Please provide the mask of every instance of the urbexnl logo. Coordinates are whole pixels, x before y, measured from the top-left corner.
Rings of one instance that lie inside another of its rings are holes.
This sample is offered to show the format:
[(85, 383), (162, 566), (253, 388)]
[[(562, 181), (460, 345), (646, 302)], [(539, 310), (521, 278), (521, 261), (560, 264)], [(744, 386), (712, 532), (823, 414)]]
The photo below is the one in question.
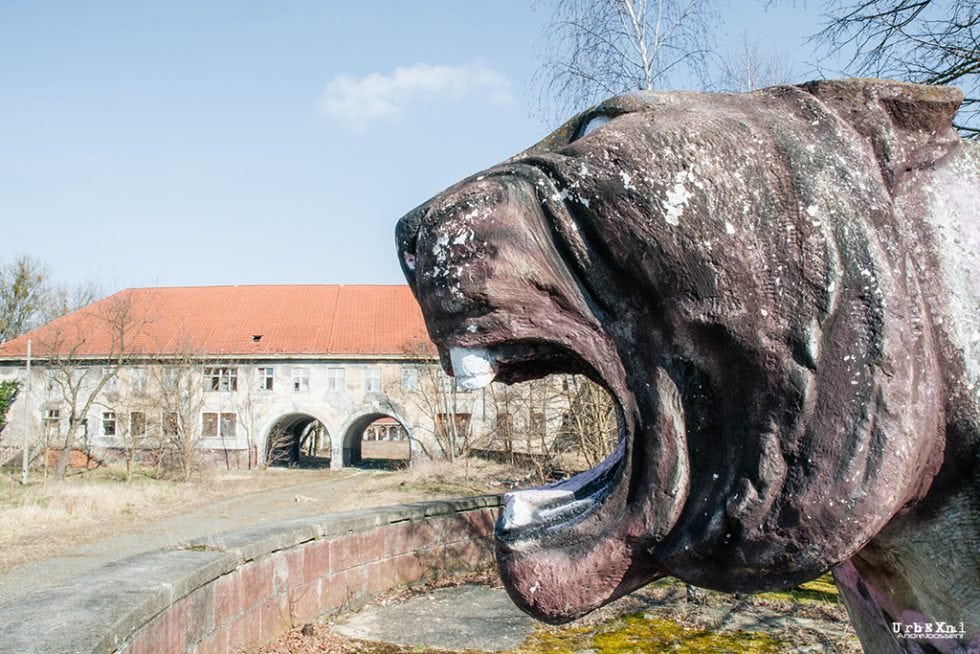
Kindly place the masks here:
[(950, 639), (965, 639), (966, 634), (963, 622), (956, 623), (938, 622), (912, 623), (892, 622), (892, 629), (897, 638), (913, 640)]

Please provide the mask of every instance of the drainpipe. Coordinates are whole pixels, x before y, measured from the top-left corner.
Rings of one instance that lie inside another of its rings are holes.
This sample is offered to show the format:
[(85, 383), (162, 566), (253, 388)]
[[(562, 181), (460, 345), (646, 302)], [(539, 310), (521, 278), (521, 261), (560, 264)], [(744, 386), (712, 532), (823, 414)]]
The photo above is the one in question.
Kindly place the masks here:
[(29, 338), (27, 345), (26, 374), (26, 378), (24, 404), (24, 436), (22, 458), (22, 484), (26, 485), (28, 481), (29, 455), (30, 439), (30, 414), (28, 406), (31, 392), (31, 370), (32, 348), (32, 342)]

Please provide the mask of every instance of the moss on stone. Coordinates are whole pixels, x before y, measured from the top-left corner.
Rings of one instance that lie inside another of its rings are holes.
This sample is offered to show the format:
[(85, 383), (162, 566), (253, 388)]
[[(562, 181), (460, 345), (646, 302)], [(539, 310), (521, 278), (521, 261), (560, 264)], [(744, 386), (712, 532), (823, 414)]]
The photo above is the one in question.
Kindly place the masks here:
[(831, 575), (828, 573), (818, 578), (800, 585), (791, 589), (757, 594), (755, 597), (766, 600), (778, 600), (796, 602), (840, 603), (838, 591)]
[(785, 650), (784, 642), (766, 633), (738, 631), (714, 631), (688, 627), (673, 621), (642, 614), (634, 614), (617, 619), (596, 627), (579, 627), (551, 630), (539, 629), (517, 650), (515, 654), (560, 654), (585, 651), (601, 654), (637, 653), (670, 651), (680, 654), (722, 654), (726, 653), (751, 654), (777, 653)]

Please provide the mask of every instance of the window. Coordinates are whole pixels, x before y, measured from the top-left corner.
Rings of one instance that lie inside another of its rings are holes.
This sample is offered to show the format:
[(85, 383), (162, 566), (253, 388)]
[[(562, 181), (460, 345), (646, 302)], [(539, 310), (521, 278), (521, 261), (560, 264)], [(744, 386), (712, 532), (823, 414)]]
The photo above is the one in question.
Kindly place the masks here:
[(236, 436), (237, 417), (235, 413), (216, 413), (206, 412), (202, 414), (202, 435), (206, 437), (215, 437), (232, 438)]
[(496, 429), (495, 436), (506, 443), (508, 443), (512, 440), (515, 433), (512, 417), (507, 410), (497, 411), (495, 421)]
[[(439, 436), (443, 438), (451, 436), (462, 437), (466, 435), (469, 428), (471, 415), (468, 413), (457, 413), (454, 415), (446, 413), (437, 413), (435, 423), (436, 431)], [(455, 422), (455, 432), (452, 431), (453, 422)]]
[(102, 390), (107, 393), (114, 393), (118, 391), (118, 378), (116, 369), (109, 367), (101, 367), (99, 371), (100, 376), (106, 380)]
[(257, 369), (258, 385), (258, 390), (271, 391), (274, 389), (274, 368), (270, 367), (260, 367)]
[(370, 367), (364, 369), (364, 388), (365, 392), (381, 392), (381, 369), (377, 367)]
[(218, 437), (218, 422), (219, 414), (206, 412), (202, 414), (202, 436), (207, 437)]
[(181, 376), (180, 371), (177, 367), (171, 366), (161, 368), (160, 375), (160, 384), (163, 390), (170, 391), (176, 391), (179, 387)]
[(544, 413), (539, 411), (532, 411), (529, 428), (529, 432), (534, 436), (539, 437), (543, 437), (545, 434), (546, 422)]
[(205, 381), (207, 389), (213, 391), (237, 391), (237, 368), (229, 367), (209, 367), (205, 369)]
[(417, 390), (418, 386), (418, 369), (413, 367), (401, 368), (401, 389), (406, 391)]
[(112, 436), (116, 435), (116, 414), (113, 412), (103, 412), (102, 417), (102, 433), (106, 436)]
[(309, 391), (309, 369), (304, 367), (292, 368), (292, 383), (293, 391), (302, 392)]
[(129, 373), (131, 390), (136, 393), (141, 393), (145, 391), (147, 377), (146, 370), (140, 367), (136, 367), (131, 369)]
[(130, 412), (130, 434), (133, 436), (141, 436), (146, 434), (146, 417), (144, 412)]
[(77, 418), (70, 418), (70, 425), (73, 426), (78, 425), (76, 432), (79, 436), (80, 434), (83, 438), (88, 436), (88, 422), (87, 418), (75, 419)]
[(60, 428), (60, 409), (48, 409), (45, 413), (44, 422), (45, 432), (49, 435), (58, 435)]
[(346, 385), (345, 368), (333, 367), (327, 369), (327, 389), (331, 391), (341, 391), (345, 390)]
[(220, 433), (223, 438), (234, 438), (236, 435), (237, 417), (235, 413), (220, 413)]
[(177, 412), (165, 411), (163, 414), (162, 426), (164, 435), (171, 436), (176, 436), (179, 434), (180, 426), (179, 414)]

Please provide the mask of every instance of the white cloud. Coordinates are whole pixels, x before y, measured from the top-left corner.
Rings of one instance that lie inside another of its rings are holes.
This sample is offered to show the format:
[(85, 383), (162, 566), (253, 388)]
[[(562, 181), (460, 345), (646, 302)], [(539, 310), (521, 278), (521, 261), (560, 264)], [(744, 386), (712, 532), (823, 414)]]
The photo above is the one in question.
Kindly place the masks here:
[(494, 103), (506, 103), (511, 101), (510, 83), (503, 75), (482, 65), (452, 66), (439, 65), (435, 66), (420, 63), (407, 67), (398, 67), (391, 76), (374, 73), (362, 78), (340, 75), (329, 82), (320, 98), (319, 109), (327, 115), (341, 119), (356, 128), (364, 128), (368, 122), (378, 119), (389, 119), (401, 115), (409, 105), (423, 100), (458, 99), (471, 95), (478, 95)]

